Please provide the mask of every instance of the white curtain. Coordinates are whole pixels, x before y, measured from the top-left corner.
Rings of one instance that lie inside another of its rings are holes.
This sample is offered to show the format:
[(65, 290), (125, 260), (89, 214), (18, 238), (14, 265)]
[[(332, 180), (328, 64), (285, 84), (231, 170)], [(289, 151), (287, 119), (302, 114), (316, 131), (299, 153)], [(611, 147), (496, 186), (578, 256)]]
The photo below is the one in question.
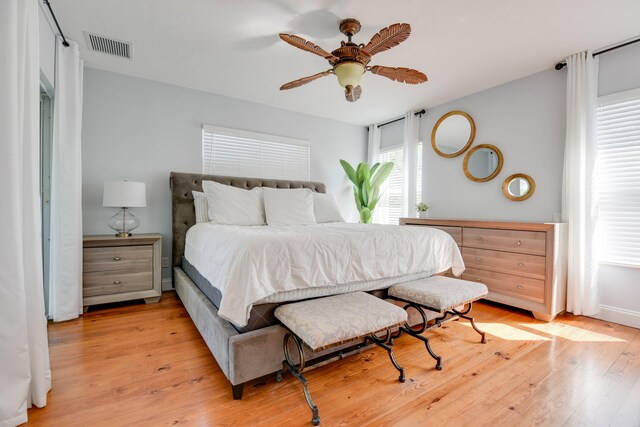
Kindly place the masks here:
[(567, 80), (567, 108), (562, 210), (563, 221), (568, 223), (567, 310), (578, 315), (591, 315), (599, 312), (598, 295), (598, 261), (595, 256), (597, 247), (595, 239), (597, 228), (597, 210), (595, 203), (597, 199), (594, 193), (593, 176), (596, 153), (596, 134), (595, 117), (597, 97), (597, 80), (598, 64), (589, 51), (575, 54), (566, 59), (568, 73)]
[(46, 405), (47, 394), (51, 384), (43, 290), (41, 222), (39, 188), (39, 61), (38, 7), (37, 0), (1, 0), (0, 5), (0, 104), (0, 140), (1, 144), (0, 167), (0, 199), (3, 205), (0, 216), (0, 426), (14, 426), (27, 421), (27, 408), (34, 404), (41, 407)]
[(369, 126), (368, 139), (368, 162), (370, 166), (377, 162), (380, 150), (381, 136), (381, 131), (377, 124), (373, 124)]
[(402, 197), (403, 201), (402, 216), (406, 217), (415, 210), (417, 187), (417, 174), (419, 134), (419, 117), (415, 115), (415, 111), (410, 111), (405, 114), (404, 127), (403, 156), (403, 186)]
[(53, 130), (51, 199), (51, 216), (49, 314), (54, 321), (62, 321), (75, 318), (82, 313), (82, 204), (81, 193), (82, 189), (81, 150), (82, 92), (83, 62), (79, 57), (78, 44), (69, 40), (69, 47), (63, 47), (61, 38), (56, 39), (55, 92)]

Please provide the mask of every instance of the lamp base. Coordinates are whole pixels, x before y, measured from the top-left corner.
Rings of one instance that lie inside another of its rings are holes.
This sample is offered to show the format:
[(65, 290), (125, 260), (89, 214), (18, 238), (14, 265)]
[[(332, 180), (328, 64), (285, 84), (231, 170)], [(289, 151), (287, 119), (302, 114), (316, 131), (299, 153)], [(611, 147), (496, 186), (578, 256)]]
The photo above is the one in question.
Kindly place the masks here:
[(138, 218), (133, 215), (126, 207), (124, 207), (108, 220), (108, 226), (116, 231), (116, 237), (128, 237), (132, 236), (131, 231), (139, 226), (139, 222)]

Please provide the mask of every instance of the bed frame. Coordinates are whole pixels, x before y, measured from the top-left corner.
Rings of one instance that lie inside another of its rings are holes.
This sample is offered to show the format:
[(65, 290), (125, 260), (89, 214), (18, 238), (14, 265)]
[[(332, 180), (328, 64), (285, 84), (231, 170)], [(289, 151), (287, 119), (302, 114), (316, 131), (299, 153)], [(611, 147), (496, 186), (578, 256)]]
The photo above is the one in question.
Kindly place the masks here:
[[(172, 223), (173, 281), (178, 295), (220, 367), (231, 383), (234, 399), (241, 399), (244, 383), (282, 370), (283, 353), (282, 344), (286, 331), (280, 324), (244, 333), (240, 333), (228, 322), (218, 316), (218, 310), (199, 289), (181, 268), (187, 230), (195, 223), (195, 214), (192, 191), (202, 191), (202, 180), (209, 180), (236, 187), (246, 189), (257, 187), (286, 188), (308, 188), (315, 192), (326, 193), (325, 184), (319, 182), (272, 180), (172, 172), (170, 176), (170, 184), (172, 195)], [(313, 358), (326, 357), (331, 353), (342, 350), (350, 346), (346, 345), (323, 352), (313, 354)], [(306, 355), (311, 360), (310, 353)]]
[[(242, 399), (244, 384), (249, 381), (272, 374), (277, 376), (283, 365), (284, 356), (282, 344), (287, 331), (279, 324), (243, 333), (239, 333), (229, 322), (219, 317), (217, 309), (187, 275), (181, 267), (187, 230), (196, 223), (192, 191), (202, 191), (202, 181), (207, 180), (245, 189), (251, 189), (257, 187), (284, 188), (308, 188), (315, 192), (326, 193), (325, 184), (317, 182), (273, 180), (171, 172), (170, 177), (170, 184), (172, 195), (172, 222), (173, 282), (178, 295), (218, 364), (232, 385), (233, 399)], [(319, 352), (312, 353), (305, 348), (305, 359), (312, 362), (344, 356), (359, 351), (363, 347), (349, 343)], [(410, 315), (409, 323), (413, 324), (419, 321), (418, 317)]]

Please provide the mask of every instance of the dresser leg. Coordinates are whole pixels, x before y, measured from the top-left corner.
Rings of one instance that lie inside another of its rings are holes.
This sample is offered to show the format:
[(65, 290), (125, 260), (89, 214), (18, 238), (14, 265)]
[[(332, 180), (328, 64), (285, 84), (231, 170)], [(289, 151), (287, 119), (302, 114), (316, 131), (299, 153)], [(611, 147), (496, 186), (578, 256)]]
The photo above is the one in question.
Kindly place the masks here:
[(532, 311), (532, 313), (535, 319), (547, 322), (550, 322), (554, 320), (555, 316), (538, 312)]
[(145, 303), (148, 304), (153, 303), (157, 303), (159, 302), (161, 297), (157, 296), (159, 297), (144, 298)]

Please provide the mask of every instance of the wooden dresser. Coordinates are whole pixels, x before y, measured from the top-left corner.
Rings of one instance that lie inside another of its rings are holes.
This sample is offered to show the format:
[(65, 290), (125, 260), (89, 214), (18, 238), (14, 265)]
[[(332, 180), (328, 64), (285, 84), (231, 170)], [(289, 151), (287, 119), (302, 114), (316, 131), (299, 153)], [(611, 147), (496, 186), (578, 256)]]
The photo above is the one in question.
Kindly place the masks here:
[(130, 237), (100, 236), (85, 236), (83, 240), (83, 304), (86, 309), (90, 305), (136, 299), (144, 299), (148, 303), (159, 301), (161, 294), (161, 254), (162, 236), (158, 234), (136, 234)]
[(486, 299), (532, 311), (536, 319), (551, 321), (559, 313), (565, 311), (566, 299), (566, 224), (459, 220), (401, 218), (400, 224), (427, 226), (440, 229), (452, 235), (461, 250), (466, 269), (462, 275), (462, 279), (484, 283), (489, 289), (489, 294)]

